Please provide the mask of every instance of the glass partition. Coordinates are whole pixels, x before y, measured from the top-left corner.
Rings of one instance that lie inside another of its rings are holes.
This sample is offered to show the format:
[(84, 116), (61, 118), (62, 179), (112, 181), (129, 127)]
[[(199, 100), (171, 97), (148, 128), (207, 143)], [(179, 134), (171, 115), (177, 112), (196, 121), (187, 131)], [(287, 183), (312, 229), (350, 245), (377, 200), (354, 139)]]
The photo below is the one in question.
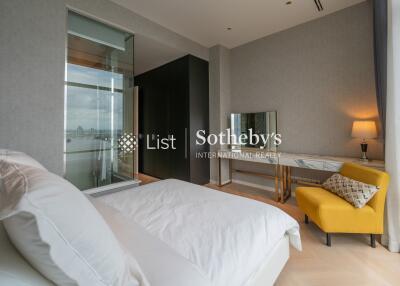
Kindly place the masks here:
[(133, 35), (113, 28), (71, 12), (69, 12), (68, 21), (68, 39), (65, 114), (65, 177), (80, 189), (84, 190), (132, 179), (134, 175), (134, 159), (133, 122), (134, 118), (133, 113)]

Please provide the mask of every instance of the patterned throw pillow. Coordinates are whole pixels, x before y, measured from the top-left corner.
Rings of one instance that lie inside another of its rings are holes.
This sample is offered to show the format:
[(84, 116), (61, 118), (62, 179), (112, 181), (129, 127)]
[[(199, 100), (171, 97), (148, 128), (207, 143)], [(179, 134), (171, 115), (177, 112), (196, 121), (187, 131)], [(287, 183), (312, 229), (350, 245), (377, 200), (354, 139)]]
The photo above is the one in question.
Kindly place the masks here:
[(357, 208), (363, 208), (379, 189), (379, 187), (361, 182), (351, 179), (340, 174), (334, 174), (329, 178), (322, 184), (323, 188), (324, 188), (346, 200)]

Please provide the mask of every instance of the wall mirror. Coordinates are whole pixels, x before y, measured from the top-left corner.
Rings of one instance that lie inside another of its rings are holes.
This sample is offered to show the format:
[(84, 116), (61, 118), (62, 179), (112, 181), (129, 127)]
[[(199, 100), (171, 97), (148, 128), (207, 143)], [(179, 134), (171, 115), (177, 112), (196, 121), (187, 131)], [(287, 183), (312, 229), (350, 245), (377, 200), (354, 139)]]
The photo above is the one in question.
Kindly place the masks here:
[(232, 149), (255, 148), (267, 151), (276, 151), (277, 147), (274, 143), (274, 139), (268, 139), (266, 144), (261, 140), (255, 143), (256, 139), (251, 142), (250, 138), (251, 134), (263, 135), (265, 139), (269, 135), (277, 134), (277, 111), (267, 111), (269, 112), (247, 113), (232, 113), (230, 117), (230, 124), (231, 134), (237, 138), (244, 133), (248, 136), (242, 136), (242, 138), (248, 138), (240, 141), (232, 142), (231, 147)]

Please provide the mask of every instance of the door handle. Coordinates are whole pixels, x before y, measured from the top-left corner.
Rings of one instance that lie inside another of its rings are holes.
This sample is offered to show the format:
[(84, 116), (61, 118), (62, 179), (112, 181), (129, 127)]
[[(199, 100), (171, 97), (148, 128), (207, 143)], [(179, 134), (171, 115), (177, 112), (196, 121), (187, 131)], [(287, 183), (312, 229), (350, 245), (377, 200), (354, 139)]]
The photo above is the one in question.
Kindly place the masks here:
[(188, 128), (185, 128), (185, 159), (189, 158), (188, 157)]

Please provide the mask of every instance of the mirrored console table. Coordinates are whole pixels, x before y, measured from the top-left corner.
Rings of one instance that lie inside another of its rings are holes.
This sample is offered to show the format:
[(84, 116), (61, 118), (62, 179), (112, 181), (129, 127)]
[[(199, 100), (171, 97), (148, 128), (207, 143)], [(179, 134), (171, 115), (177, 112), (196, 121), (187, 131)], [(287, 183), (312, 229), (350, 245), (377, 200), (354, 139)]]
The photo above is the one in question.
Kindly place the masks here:
[[(223, 186), (232, 182), (232, 173), (236, 172), (261, 177), (268, 179), (274, 180), (275, 186), (276, 201), (283, 203), (291, 196), (291, 183), (311, 185), (319, 185), (292, 179), (292, 168), (300, 168), (309, 169), (332, 172), (339, 172), (344, 162), (351, 162), (363, 165), (369, 167), (384, 170), (384, 161), (372, 160), (367, 162), (361, 161), (357, 158), (342, 157), (324, 156), (301, 154), (296, 154), (280, 152), (269, 152), (256, 149), (254, 150), (222, 150), (218, 151), (219, 171), (219, 186)], [(232, 169), (232, 160), (236, 160), (274, 165), (274, 175)], [(221, 166), (224, 160), (228, 160), (229, 164), (229, 180), (223, 180)]]

